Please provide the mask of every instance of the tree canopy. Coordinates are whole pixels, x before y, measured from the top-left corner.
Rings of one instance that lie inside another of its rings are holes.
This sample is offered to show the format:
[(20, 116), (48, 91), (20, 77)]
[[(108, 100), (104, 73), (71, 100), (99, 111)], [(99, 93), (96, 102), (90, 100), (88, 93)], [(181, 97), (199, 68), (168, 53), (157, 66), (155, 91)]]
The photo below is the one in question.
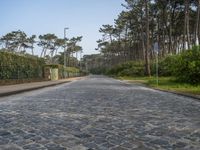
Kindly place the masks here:
[(96, 50), (100, 51), (102, 59), (107, 68), (124, 62), (131, 61), (139, 61), (141, 60), (145, 62), (145, 69), (147, 75), (151, 75), (150, 62), (157, 56), (157, 51), (154, 50), (155, 44), (158, 45), (158, 53), (159, 57), (166, 57), (167, 55), (178, 54), (190, 48), (195, 45), (199, 45), (200, 31), (199, 23), (200, 11), (200, 0), (127, 0), (121, 5), (125, 8), (118, 16), (114, 21), (114, 25), (105, 24), (100, 28), (99, 32), (102, 33), (102, 39), (97, 40), (98, 47)]

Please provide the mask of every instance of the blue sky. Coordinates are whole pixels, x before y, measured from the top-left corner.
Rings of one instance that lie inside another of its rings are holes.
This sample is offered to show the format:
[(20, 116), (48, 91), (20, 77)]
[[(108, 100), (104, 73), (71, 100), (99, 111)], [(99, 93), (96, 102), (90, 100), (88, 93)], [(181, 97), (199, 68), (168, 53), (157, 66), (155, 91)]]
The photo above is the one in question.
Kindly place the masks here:
[[(38, 37), (40, 34), (53, 33), (59, 37), (63, 37), (64, 27), (69, 27), (69, 30), (67, 32), (67, 38), (83, 35), (83, 41), (80, 43), (83, 48), (84, 54), (96, 53), (94, 49), (97, 47), (96, 41), (102, 36), (98, 31), (102, 24), (112, 24), (117, 17), (120, 12), (124, 9), (121, 5), (125, 0), (0, 0), (0, 36), (4, 35), (9, 32), (16, 30), (20, 30), (24, 31), (28, 35), (36, 34)], [(39, 51), (38, 47), (36, 51)]]

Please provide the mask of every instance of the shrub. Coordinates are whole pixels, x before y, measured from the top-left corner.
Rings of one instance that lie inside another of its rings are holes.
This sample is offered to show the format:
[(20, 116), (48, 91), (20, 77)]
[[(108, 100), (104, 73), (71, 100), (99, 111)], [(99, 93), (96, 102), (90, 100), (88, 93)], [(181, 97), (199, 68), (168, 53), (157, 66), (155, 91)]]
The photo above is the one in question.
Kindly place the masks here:
[[(200, 82), (200, 48), (199, 46), (195, 46), (190, 50), (185, 51), (178, 55), (171, 55), (159, 61), (159, 75), (162, 76), (175, 76), (177, 80), (182, 82), (194, 84), (199, 84)], [(153, 63), (152, 68), (152, 73), (155, 74), (155, 63)]]
[(16, 54), (1, 51), (0, 54), (0, 79), (27, 79), (38, 78), (42, 78), (43, 76), (43, 67), (45, 63), (43, 59), (36, 57), (25, 56), (21, 56)]
[(177, 78), (179, 80), (183, 82), (185, 82), (193, 84), (199, 84), (200, 82), (200, 48), (199, 46), (195, 46), (190, 50), (185, 51), (179, 56), (178, 56), (175, 70), (174, 74)]
[(104, 67), (97, 67), (99, 68), (94, 68), (90, 69), (90, 71), (89, 72), (93, 74), (100, 75), (101, 74), (105, 74), (106, 72), (106, 68)]
[(129, 62), (123, 63), (118, 65), (114, 67), (109, 70), (108, 70), (107, 74), (109, 75), (122, 76), (144, 76), (144, 63), (142, 62), (131, 61)]
[[(176, 68), (177, 63), (179, 55), (170, 55), (165, 58), (163, 59), (160, 59), (158, 65), (159, 69), (158, 72), (159, 70), (159, 75), (162, 76), (173, 76), (175, 74)], [(155, 74), (156, 72), (156, 63), (155, 61), (152, 65), (152, 74)]]

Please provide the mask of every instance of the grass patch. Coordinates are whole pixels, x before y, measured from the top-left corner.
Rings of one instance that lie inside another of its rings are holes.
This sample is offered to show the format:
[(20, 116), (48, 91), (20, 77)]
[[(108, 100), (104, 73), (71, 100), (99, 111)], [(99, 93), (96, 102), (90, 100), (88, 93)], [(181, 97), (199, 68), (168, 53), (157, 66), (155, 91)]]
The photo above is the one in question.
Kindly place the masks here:
[(179, 92), (192, 94), (199, 95), (200, 95), (200, 85), (192, 85), (187, 83), (183, 83), (176, 81), (174, 77), (159, 77), (159, 81), (157, 86), (156, 78), (154, 77), (118, 77), (118, 79), (124, 80), (128, 80), (129, 82), (133, 82), (142, 83), (151, 87), (157, 88), (165, 90), (175, 91)]

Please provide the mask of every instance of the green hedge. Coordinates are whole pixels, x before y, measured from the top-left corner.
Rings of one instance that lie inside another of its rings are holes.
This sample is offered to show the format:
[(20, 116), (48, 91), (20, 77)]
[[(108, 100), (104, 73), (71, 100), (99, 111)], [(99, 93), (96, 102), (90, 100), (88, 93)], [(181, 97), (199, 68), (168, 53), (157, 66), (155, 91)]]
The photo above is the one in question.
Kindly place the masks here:
[[(63, 65), (57, 64), (48, 64), (50, 65), (45, 65), (45, 69), (46, 67), (53, 68), (57, 68), (58, 69), (59, 79), (61, 79), (67, 77), (79, 76), (80, 74), (80, 70), (78, 68), (72, 67), (64, 67)], [(65, 74), (66, 72), (66, 76)]]
[(26, 56), (21, 56), (13, 53), (5, 52), (0, 52), (0, 79), (24, 79), (39, 78), (43, 78), (43, 67), (45, 64), (44, 60), (36, 57)]

